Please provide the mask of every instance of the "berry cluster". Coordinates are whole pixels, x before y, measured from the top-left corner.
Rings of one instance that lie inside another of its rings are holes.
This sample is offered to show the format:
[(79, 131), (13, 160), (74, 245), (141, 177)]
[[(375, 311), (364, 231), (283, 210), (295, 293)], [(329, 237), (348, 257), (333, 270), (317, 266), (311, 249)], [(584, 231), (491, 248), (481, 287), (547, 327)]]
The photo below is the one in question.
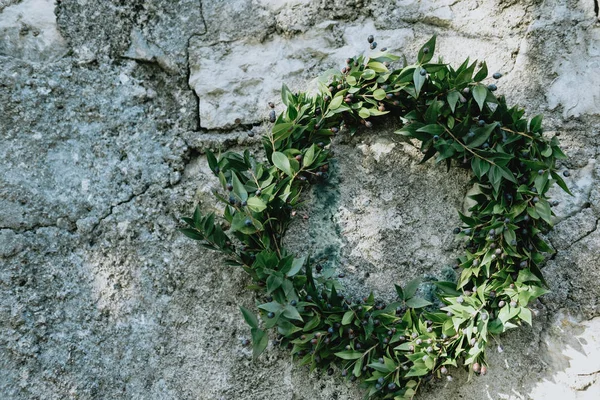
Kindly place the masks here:
[[(421, 48), (415, 64), (392, 67), (400, 58), (383, 51), (348, 59), (340, 72), (328, 76), (329, 85), (321, 84), (319, 95), (293, 94), (284, 84), (281, 97), (286, 110), (277, 116), (270, 102), (272, 131), (262, 138), (268, 162), (262, 163), (247, 151), (242, 154), (227, 152), (218, 156), (207, 150), (208, 163), (224, 189), (215, 195), (224, 203), (223, 223), (216, 223), (214, 214), (202, 215), (198, 207), (192, 217), (183, 219), (189, 226), (181, 231), (209, 248), (224, 252), (230, 264), (242, 267), (254, 281), (251, 288), (257, 290), (259, 315), (242, 307), (243, 316), (251, 328), (254, 357), (258, 356), (268, 345), (267, 329), (276, 329), (275, 345), (288, 348), (300, 364), (338, 374), (350, 380), (361, 380), (372, 398), (412, 399), (422, 382), (432, 379), (450, 379), (449, 366), (466, 365), (472, 374), (487, 374), (485, 349), (492, 337), (525, 322), (531, 325), (532, 313), (527, 305), (547, 291), (540, 269), (546, 252), (553, 251), (538, 234), (551, 228), (552, 205), (545, 194), (554, 182), (568, 192), (568, 187), (556, 171), (556, 160), (565, 158), (556, 139), (542, 136), (541, 115), (528, 121), (519, 107), (507, 107), (504, 97), (495, 95), (497, 85), (481, 83), (488, 77), (487, 64), (466, 61), (456, 69), (446, 64), (432, 62), (435, 45), (435, 36)], [(362, 126), (371, 129), (384, 114), (402, 124), (397, 133), (420, 143), (424, 162), (435, 156), (435, 161), (470, 168), (480, 189), (468, 214), (459, 214), (464, 226), (454, 228), (454, 234), (465, 240), (465, 253), (455, 263), (462, 271), (458, 282), (435, 282), (439, 302), (435, 305), (417, 295), (419, 280), (397, 287), (398, 301), (386, 305), (372, 295), (363, 298), (344, 293), (341, 282), (308, 257), (294, 257), (281, 244), (302, 191), (316, 181), (327, 178), (332, 151), (330, 137), (342, 133), (354, 134)], [(377, 45), (371, 35), (368, 39), (372, 51)], [(494, 80), (503, 76), (495, 72)]]

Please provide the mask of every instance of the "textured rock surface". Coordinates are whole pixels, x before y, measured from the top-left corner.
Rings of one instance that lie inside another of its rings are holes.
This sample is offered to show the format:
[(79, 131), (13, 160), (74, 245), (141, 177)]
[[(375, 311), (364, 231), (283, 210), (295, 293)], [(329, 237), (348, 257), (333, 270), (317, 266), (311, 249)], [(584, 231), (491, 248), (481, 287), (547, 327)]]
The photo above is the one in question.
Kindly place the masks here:
[[(573, 197), (555, 190), (557, 228), (547, 237), (557, 250), (544, 270), (552, 292), (535, 305), (534, 327), (520, 329), (498, 338), (504, 351), (489, 351), (490, 374), (468, 382), (465, 372), (454, 370), (454, 382), (432, 382), (425, 386), (420, 399), (600, 399), (600, 229), (600, 81), (598, 77), (600, 27), (593, 0), (552, 2), (526, 1), (241, 0), (130, 0), (0, 0), (0, 285), (0, 399), (361, 399), (361, 389), (344, 381), (292, 365), (286, 352), (271, 347), (255, 365), (242, 341), (249, 333), (238, 311), (238, 303), (252, 308), (253, 295), (245, 291), (246, 278), (177, 233), (178, 219), (200, 202), (206, 210), (217, 207), (210, 192), (218, 185), (210, 175), (202, 152), (205, 147), (259, 150), (257, 138), (247, 138), (247, 131), (264, 132), (268, 101), (276, 102), (282, 81), (295, 90), (310, 88), (315, 77), (326, 69), (340, 66), (345, 58), (366, 50), (365, 36), (374, 33), (380, 46), (410, 57), (425, 39), (437, 32), (439, 55), (451, 63), (468, 57), (487, 60), (490, 70), (504, 72), (498, 89), (533, 114), (544, 113), (548, 135), (558, 134), (569, 157), (564, 163)], [(393, 126), (381, 125), (372, 133), (336, 139), (337, 162), (330, 182), (311, 191), (287, 237), (289, 247), (301, 253), (311, 248), (332, 267), (345, 272), (348, 290), (392, 296), (390, 282), (402, 283), (415, 276), (438, 277), (453, 274), (448, 266), (461, 247), (450, 235), (469, 184), (466, 172), (419, 164), (416, 149), (392, 135)]]

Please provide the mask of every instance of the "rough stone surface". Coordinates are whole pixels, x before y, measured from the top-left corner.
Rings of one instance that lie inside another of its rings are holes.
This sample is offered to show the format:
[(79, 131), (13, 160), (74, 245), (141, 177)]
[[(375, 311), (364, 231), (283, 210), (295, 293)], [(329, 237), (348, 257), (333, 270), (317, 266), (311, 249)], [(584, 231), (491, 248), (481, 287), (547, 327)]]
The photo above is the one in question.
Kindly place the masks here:
[[(438, 35), (438, 56), (456, 64), (466, 57), (487, 61), (490, 70), (505, 74), (497, 84), (510, 101), (524, 106), (530, 115), (543, 112), (547, 135), (558, 134), (569, 159), (561, 164), (574, 197), (553, 189), (557, 227), (547, 238), (559, 252), (550, 256), (544, 272), (552, 292), (535, 304), (534, 326), (513, 331), (498, 338), (502, 351), (489, 351), (489, 375), (468, 381), (465, 371), (452, 370), (453, 382), (429, 382), (419, 399), (600, 399), (600, 229), (600, 81), (598, 77), (600, 26), (594, 0), (540, 1), (276, 0), (131, 0), (0, 0), (0, 285), (0, 399), (26, 399), (361, 399), (359, 387), (320, 372), (311, 373), (290, 363), (288, 352), (270, 346), (258, 363), (251, 363), (251, 350), (241, 344), (250, 335), (237, 306), (253, 307), (254, 297), (244, 289), (248, 282), (242, 272), (225, 267), (218, 256), (201, 249), (178, 233), (179, 219), (200, 202), (204, 210), (219, 208), (211, 193), (217, 186), (202, 155), (204, 148), (250, 149), (260, 155), (259, 135), (267, 129), (267, 101), (278, 103), (278, 91), (284, 81), (294, 90), (311, 89), (319, 72), (342, 66), (345, 58), (367, 50), (366, 35), (374, 34), (380, 46), (409, 57), (434, 33)], [(370, 132), (334, 140), (337, 157), (330, 181), (311, 190), (285, 241), (294, 252), (314, 251), (326, 266), (345, 273), (346, 290), (358, 294), (373, 290), (384, 297), (393, 297), (392, 282), (402, 283), (414, 277), (450, 277), (452, 260), (462, 249), (451, 233), (469, 186), (467, 172), (420, 164), (416, 148), (392, 134), (394, 127), (383, 123)]]

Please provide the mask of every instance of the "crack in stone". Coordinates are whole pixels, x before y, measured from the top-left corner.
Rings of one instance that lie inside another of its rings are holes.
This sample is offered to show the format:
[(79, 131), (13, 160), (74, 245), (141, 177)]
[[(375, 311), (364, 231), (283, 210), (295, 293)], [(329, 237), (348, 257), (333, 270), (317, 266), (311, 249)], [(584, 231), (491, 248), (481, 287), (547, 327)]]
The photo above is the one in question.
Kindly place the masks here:
[(187, 76), (186, 76), (188, 88), (192, 93), (196, 101), (195, 114), (196, 123), (195, 132), (201, 132), (200, 109), (200, 98), (193, 87), (190, 84), (191, 73), (190, 60), (190, 43), (193, 38), (196, 37), (205, 35), (208, 31), (205, 19), (203, 13), (203, 7), (202, 0), (199, 0), (200, 16), (202, 21), (203, 29), (201, 33), (195, 33), (190, 36), (187, 41), (186, 47), (187, 65)]
[(96, 222), (90, 231), (90, 233), (93, 233), (102, 222), (111, 215), (112, 215), (114, 208), (119, 206), (130, 202), (135, 199), (135, 198), (143, 195), (149, 190), (152, 185), (147, 185), (144, 190), (143, 190), (139, 193), (135, 194), (135, 193), (125, 200), (122, 201), (110, 206), (108, 213), (98, 219), (98, 222)]
[(598, 226), (599, 219), (596, 219), (594, 228), (592, 230), (585, 234), (581, 237), (570, 244), (569, 246), (562, 250), (562, 251), (570, 249), (571, 247), (587, 237), (593, 233), (597, 230)]
[[(37, 224), (30, 227), (18, 228), (14, 228), (7, 226), (0, 226), (0, 230), (9, 230), (17, 234), (23, 234), (29, 232), (34, 232), (39, 229), (44, 228), (54, 228), (63, 229), (68, 231), (72, 231), (71, 230), (62, 228), (59, 228), (57, 224), (41, 224), (37, 225)], [(68, 218), (66, 217), (58, 217), (61, 218)]]

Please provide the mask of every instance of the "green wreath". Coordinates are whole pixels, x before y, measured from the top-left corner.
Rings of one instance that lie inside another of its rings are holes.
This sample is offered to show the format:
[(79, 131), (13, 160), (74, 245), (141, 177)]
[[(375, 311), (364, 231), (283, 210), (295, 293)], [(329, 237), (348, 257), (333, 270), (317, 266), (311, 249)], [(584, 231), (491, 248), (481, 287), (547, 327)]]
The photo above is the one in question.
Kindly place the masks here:
[[(250, 325), (254, 358), (268, 345), (267, 329), (277, 329), (276, 344), (289, 348), (300, 364), (334, 373), (334, 365), (347, 380), (360, 380), (371, 398), (411, 399), (423, 381), (448, 375), (448, 366), (466, 365), (472, 374), (486, 374), (485, 348), (491, 337), (523, 323), (533, 323), (529, 303), (547, 292), (540, 268), (551, 248), (539, 234), (550, 230), (552, 213), (546, 193), (555, 182), (568, 193), (568, 187), (556, 171), (555, 160), (565, 158), (555, 137), (550, 140), (542, 136), (542, 115), (526, 120), (522, 108), (507, 106), (503, 96), (495, 96), (496, 86), (481, 83), (488, 75), (486, 64), (466, 61), (455, 70), (450, 65), (432, 62), (436, 39), (434, 35), (419, 51), (416, 63), (392, 70), (389, 65), (400, 58), (383, 52), (347, 59), (347, 66), (329, 75), (330, 85), (321, 84), (318, 95), (294, 94), (283, 84), (282, 101), (288, 109), (278, 116), (271, 110), (272, 131), (262, 138), (268, 162), (260, 162), (246, 150), (243, 155), (228, 151), (218, 157), (207, 150), (208, 163), (224, 189), (215, 196), (224, 203), (224, 224), (216, 223), (214, 214), (203, 215), (198, 207), (192, 218), (183, 218), (189, 226), (181, 231), (206, 247), (224, 253), (228, 264), (242, 267), (254, 281), (250, 288), (259, 292), (259, 320), (253, 311), (240, 307), (246, 322)], [(353, 135), (361, 125), (371, 129), (376, 119), (386, 114), (401, 122), (401, 128), (396, 133), (421, 142), (423, 162), (437, 155), (435, 161), (470, 167), (480, 192), (470, 197), (476, 202), (467, 215), (460, 214), (463, 225), (453, 231), (466, 240), (466, 252), (457, 260), (462, 272), (457, 282), (436, 281), (437, 305), (415, 296), (420, 282), (415, 280), (402, 287), (396, 285), (398, 301), (387, 305), (372, 296), (360, 299), (342, 292), (342, 284), (308, 257), (296, 257), (282, 248), (282, 239), (291, 220), (292, 209), (298, 205), (302, 190), (327, 176), (332, 152), (329, 148), (331, 137), (345, 130)], [(371, 50), (377, 46), (370, 35)]]

